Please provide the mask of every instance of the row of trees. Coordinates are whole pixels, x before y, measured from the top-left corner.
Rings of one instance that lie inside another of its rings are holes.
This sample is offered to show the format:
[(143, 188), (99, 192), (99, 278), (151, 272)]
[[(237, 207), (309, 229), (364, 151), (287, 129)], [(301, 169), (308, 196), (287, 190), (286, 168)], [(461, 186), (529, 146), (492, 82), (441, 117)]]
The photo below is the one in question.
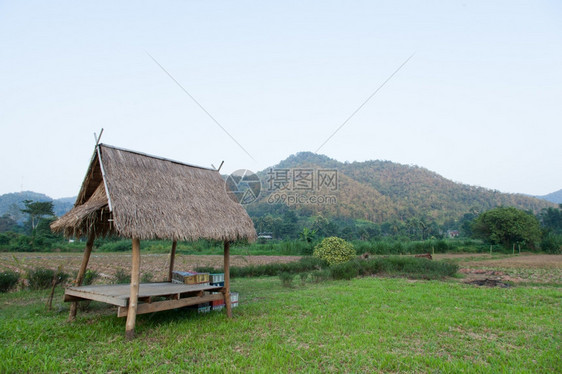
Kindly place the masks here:
[(63, 236), (54, 234), (50, 229), (50, 224), (56, 218), (53, 208), (53, 202), (49, 201), (41, 201), (23, 200), (24, 207), (20, 209), (21, 213), (27, 215), (27, 219), (23, 225), (19, 225), (15, 219), (8, 214), (4, 214), (0, 219), (0, 246), (9, 246), (13, 249), (18, 250), (32, 250), (36, 248), (42, 248), (49, 245), (54, 242), (61, 241)]
[(308, 242), (325, 237), (337, 236), (347, 240), (379, 240), (385, 238), (394, 238), (414, 240), (439, 239), (449, 236), (482, 239), (489, 244), (499, 244), (509, 247), (515, 244), (532, 249), (543, 247), (550, 251), (559, 251), (562, 244), (562, 205), (558, 208), (543, 209), (538, 215), (512, 207), (499, 207), (480, 213), (473, 209), (458, 220), (452, 220), (440, 225), (426, 217), (414, 217), (403, 220), (394, 220), (380, 224), (364, 220), (356, 220), (337, 218), (328, 218), (321, 216), (303, 217), (293, 210), (285, 210), (279, 215), (268, 214), (253, 218), (258, 233), (268, 233), (277, 239), (300, 239)]
[[(537, 215), (512, 207), (499, 207), (480, 213), (475, 210), (468, 211), (460, 220), (451, 220), (440, 225), (434, 220), (424, 217), (413, 217), (403, 220), (393, 220), (379, 224), (366, 220), (355, 220), (347, 218), (331, 218), (320, 216), (300, 216), (299, 212), (284, 205), (276, 207), (266, 214), (252, 217), (257, 233), (269, 233), (274, 239), (285, 240), (301, 240), (310, 244), (326, 237), (337, 236), (347, 240), (374, 241), (389, 238), (413, 240), (440, 239), (451, 235), (469, 238), (479, 238), (491, 244), (499, 244), (509, 247), (515, 244), (534, 249), (540, 249), (555, 252), (562, 250), (562, 204), (557, 208), (545, 208)], [(8, 215), (0, 216), (0, 246), (9, 247), (15, 250), (49, 249), (43, 247), (62, 241), (62, 236), (53, 234), (48, 226), (55, 218), (52, 202), (36, 202), (26, 199), (20, 211), (29, 217), (22, 227)]]

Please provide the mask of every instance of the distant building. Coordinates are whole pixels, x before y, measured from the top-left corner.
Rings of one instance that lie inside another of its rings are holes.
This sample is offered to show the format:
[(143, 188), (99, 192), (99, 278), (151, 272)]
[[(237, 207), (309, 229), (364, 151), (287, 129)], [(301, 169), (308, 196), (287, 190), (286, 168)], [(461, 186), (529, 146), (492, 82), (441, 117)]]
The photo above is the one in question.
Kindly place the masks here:
[(459, 236), (459, 231), (457, 230), (448, 230), (447, 233), (449, 238), (454, 238)]
[(268, 232), (264, 232), (262, 233), (258, 233), (258, 237), (256, 238), (263, 240), (269, 240), (273, 239), (272, 233)]

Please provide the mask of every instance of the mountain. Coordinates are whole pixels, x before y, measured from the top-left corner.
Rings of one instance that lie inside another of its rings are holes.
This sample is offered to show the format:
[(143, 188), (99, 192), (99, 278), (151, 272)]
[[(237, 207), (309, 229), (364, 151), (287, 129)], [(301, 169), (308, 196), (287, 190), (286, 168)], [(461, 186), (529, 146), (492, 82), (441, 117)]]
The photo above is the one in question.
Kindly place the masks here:
[[(538, 198), (521, 194), (510, 194), (484, 188), (471, 186), (454, 182), (422, 167), (377, 160), (361, 162), (343, 163), (325, 156), (308, 152), (301, 152), (257, 173), (261, 182), (261, 193), (256, 201), (245, 206), (251, 216), (256, 217), (269, 213), (277, 215), (286, 210), (285, 205), (291, 206), (303, 216), (322, 215), (328, 217), (333, 217), (365, 220), (377, 223), (421, 217), (440, 223), (459, 219), (467, 213), (479, 213), (499, 205), (514, 206), (521, 209), (537, 212), (544, 208), (553, 207), (562, 202), (562, 190)], [(25, 216), (18, 210), (24, 206), (22, 200), (53, 201), (55, 214), (60, 216), (72, 208), (76, 197), (55, 199), (40, 193), (27, 191), (0, 195), (0, 217), (7, 212), (21, 222)], [(285, 189), (278, 188), (285, 185)]]
[(53, 199), (44, 194), (30, 191), (22, 191), (24, 192), (10, 193), (0, 195), (0, 215), (9, 214), (17, 221), (21, 222), (24, 217), (24, 215), (18, 210), (24, 208), (23, 200), (41, 201), (53, 201), (53, 208), (54, 212), (57, 216), (61, 216), (72, 208), (76, 199), (76, 197)]
[[(457, 183), (447, 179), (434, 172), (418, 166), (405, 165), (387, 161), (372, 161), (343, 163), (325, 156), (307, 152), (302, 152), (291, 156), (276, 165), (257, 173), (262, 182), (262, 191), (257, 201), (246, 206), (251, 215), (258, 215), (262, 212), (272, 212), (277, 202), (293, 202), (298, 198), (306, 200), (306, 204), (292, 204), (303, 215), (318, 215), (366, 220), (379, 223), (395, 219), (404, 220), (414, 217), (424, 217), (440, 223), (453, 219), (458, 219), (468, 212), (481, 212), (500, 205), (513, 206), (538, 213), (542, 208), (553, 207), (552, 203), (522, 194), (510, 194), (484, 188)], [(321, 186), (322, 178), (321, 171), (335, 173), (338, 182), (336, 190), (331, 186)], [(281, 185), (288, 186), (283, 190), (277, 189)], [(305, 184), (311, 181), (312, 185)]]
[(562, 204), (562, 189), (555, 192), (550, 193), (546, 195), (540, 196), (534, 196), (537, 198), (549, 201), (556, 204)]

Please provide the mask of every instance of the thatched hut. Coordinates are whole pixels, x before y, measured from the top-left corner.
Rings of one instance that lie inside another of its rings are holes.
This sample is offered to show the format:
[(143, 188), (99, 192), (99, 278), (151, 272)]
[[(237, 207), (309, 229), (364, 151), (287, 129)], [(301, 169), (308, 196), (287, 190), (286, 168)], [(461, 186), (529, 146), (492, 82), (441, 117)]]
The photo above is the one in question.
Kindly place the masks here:
[[(253, 223), (242, 206), (228, 197), (224, 180), (217, 170), (195, 166), (102, 144), (98, 144), (96, 148), (74, 207), (50, 226), (53, 230), (71, 236), (88, 238), (82, 264), (73, 287), (67, 288), (64, 300), (73, 302), (69, 319), (74, 320), (76, 313), (76, 300), (98, 300), (120, 305), (118, 315), (127, 317), (127, 336), (133, 337), (136, 314), (144, 313), (200, 303), (212, 298), (202, 289), (170, 289), (172, 283), (162, 283), (159, 296), (172, 296), (177, 299), (150, 303), (155, 291), (150, 291), (150, 296), (143, 296), (143, 285), (139, 286), (140, 266), (140, 240), (153, 239), (173, 240), (168, 281), (171, 281), (176, 244), (178, 240), (212, 239), (224, 241), (225, 285), (220, 290), (230, 316), (229, 263), (229, 242), (243, 239), (254, 241), (256, 234)], [(117, 288), (108, 290), (111, 286), (80, 288), (95, 238), (110, 234), (132, 239), (132, 267), (129, 297), (113, 298)], [(139, 298), (147, 302), (138, 307)]]

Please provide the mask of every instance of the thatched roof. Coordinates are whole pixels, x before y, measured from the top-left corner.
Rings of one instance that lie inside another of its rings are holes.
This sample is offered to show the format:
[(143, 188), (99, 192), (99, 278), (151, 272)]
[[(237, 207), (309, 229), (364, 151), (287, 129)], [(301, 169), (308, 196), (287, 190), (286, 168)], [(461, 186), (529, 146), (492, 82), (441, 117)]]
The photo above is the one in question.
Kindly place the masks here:
[(253, 224), (243, 207), (227, 196), (225, 182), (217, 170), (189, 165), (111, 146), (101, 144), (97, 147), (73, 209), (52, 224), (51, 228), (68, 236), (86, 236), (93, 231), (98, 236), (113, 234), (123, 237), (145, 239), (196, 240), (202, 238), (207, 239), (232, 241), (242, 239), (252, 240), (257, 236)]

